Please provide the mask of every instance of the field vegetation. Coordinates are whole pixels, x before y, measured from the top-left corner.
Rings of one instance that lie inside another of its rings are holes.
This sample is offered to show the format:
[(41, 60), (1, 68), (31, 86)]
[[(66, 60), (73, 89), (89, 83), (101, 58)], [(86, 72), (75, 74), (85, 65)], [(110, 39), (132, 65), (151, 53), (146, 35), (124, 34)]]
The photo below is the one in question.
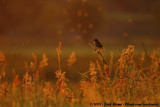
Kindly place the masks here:
[[(114, 60), (113, 52), (111, 52), (109, 60), (106, 56), (104, 50), (98, 48), (90, 44), (94, 51), (97, 56), (96, 61), (90, 61), (88, 70), (84, 71), (77, 72), (76, 68), (79, 69), (81, 65), (75, 65), (77, 58), (76, 53), (72, 52), (67, 61), (66, 67), (70, 68), (73, 67), (75, 71), (73, 72), (79, 74), (80, 80), (77, 80), (72, 73), (67, 72), (62, 70), (61, 61), (61, 53), (64, 51), (60, 49), (62, 44), (60, 41), (57, 48), (57, 52), (58, 60), (56, 65), (58, 69), (52, 72), (56, 75), (56, 80), (52, 81), (46, 78), (50, 75), (46, 75), (48, 71), (47, 70), (49, 60), (46, 54), (42, 54), (42, 60), (39, 60), (37, 56), (33, 52), (32, 56), (32, 60), (29, 62), (25, 61), (24, 66), (23, 76), (16, 73), (15, 69), (11, 70), (9, 74), (12, 79), (8, 78), (6, 70), (7, 58), (3, 52), (0, 52), (0, 106), (12, 107), (37, 107), (41, 106), (56, 107), (76, 107), (91, 106), (94, 104), (99, 104), (95, 106), (104, 106), (105, 103), (116, 103), (123, 104), (124, 107), (126, 103), (137, 104), (157, 104), (160, 100), (160, 50), (154, 50), (150, 56), (144, 51), (139, 59), (135, 61), (135, 48), (133, 45), (129, 45), (128, 48), (123, 50), (119, 57)], [(146, 60), (149, 64), (143, 64)], [(80, 63), (86, 64), (84, 61)], [(69, 80), (72, 78), (72, 81)]]

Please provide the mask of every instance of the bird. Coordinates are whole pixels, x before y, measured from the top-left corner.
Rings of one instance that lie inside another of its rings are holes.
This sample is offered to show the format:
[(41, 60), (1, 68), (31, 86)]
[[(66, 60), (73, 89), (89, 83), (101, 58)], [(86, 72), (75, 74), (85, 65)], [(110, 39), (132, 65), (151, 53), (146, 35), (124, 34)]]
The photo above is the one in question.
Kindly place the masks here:
[(101, 49), (103, 49), (103, 47), (99, 40), (98, 39), (94, 39), (93, 41), (96, 47), (96, 48)]
[(98, 39), (95, 39), (91, 42), (93, 42), (96, 48), (95, 51), (97, 51), (97, 54), (101, 56), (99, 57), (101, 57), (104, 64), (108, 64), (107, 63), (104, 57), (104, 49), (102, 45)]

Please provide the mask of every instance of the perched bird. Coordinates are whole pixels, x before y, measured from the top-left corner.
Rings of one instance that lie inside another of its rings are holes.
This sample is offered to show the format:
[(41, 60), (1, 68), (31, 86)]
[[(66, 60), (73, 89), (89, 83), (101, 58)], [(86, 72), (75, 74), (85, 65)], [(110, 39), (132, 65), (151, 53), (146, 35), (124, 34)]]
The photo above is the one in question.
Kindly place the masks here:
[[(102, 45), (98, 39), (95, 39), (91, 42), (93, 42), (96, 48), (94, 48), (96, 52), (101, 58), (104, 64), (108, 64), (107, 63), (105, 59), (104, 53), (104, 49)], [(91, 44), (90, 45), (93, 47)]]
[(94, 39), (93, 41), (96, 47), (96, 48), (101, 49), (103, 49), (103, 47), (99, 40), (98, 39)]

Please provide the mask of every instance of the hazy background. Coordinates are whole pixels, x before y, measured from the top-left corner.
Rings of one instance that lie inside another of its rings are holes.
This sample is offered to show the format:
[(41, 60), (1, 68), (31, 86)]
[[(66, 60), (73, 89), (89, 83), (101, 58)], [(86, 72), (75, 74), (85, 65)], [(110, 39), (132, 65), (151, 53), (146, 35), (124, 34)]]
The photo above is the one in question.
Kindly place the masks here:
[[(76, 63), (77, 65), (84, 64), (78, 71), (87, 70), (89, 65), (89, 61), (93, 58), (95, 58), (93, 51), (91, 47), (89, 47), (88, 42), (96, 38), (100, 40), (104, 46), (106, 50), (106, 54), (110, 54), (112, 50), (115, 54), (119, 55), (123, 48), (126, 48), (128, 44), (132, 44), (136, 46), (136, 54), (140, 54), (144, 49), (142, 46), (141, 41), (143, 41), (149, 54), (151, 50), (158, 48), (160, 45), (160, 0), (0, 0), (0, 50), (4, 52), (7, 56), (8, 62), (8, 70), (15, 68), (20, 71), (24, 69), (24, 60), (30, 61), (32, 53), (34, 53), (37, 55), (42, 55), (42, 53), (46, 53), (49, 57), (50, 65), (49, 71), (54, 71), (57, 69), (56, 48), (58, 45), (58, 41), (62, 41), (62, 55), (64, 58), (62, 62), (65, 66), (67, 62), (68, 56), (72, 51), (75, 51), (77, 56), (78, 61), (81, 60), (81, 61)], [(83, 61), (84, 59), (87, 61)]]
[(60, 40), (67, 44), (72, 44), (76, 42), (87, 42), (95, 37), (101, 38), (107, 42), (109, 41), (114, 43), (122, 42), (123, 40), (132, 41), (139, 39), (147, 40), (151, 41), (155, 41), (159, 42), (160, 26), (160, 0), (121, 0), (85, 0), (0, 0), (0, 42), (1, 46), (14, 45), (25, 45), (25, 44), (33, 46), (38, 45), (51, 45)]

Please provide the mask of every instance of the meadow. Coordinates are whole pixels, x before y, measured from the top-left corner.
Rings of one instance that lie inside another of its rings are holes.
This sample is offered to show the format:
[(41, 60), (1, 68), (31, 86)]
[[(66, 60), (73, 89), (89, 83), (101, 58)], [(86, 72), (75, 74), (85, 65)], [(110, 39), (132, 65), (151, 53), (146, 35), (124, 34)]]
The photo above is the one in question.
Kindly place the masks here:
[(145, 104), (149, 106), (157, 106), (160, 101), (160, 49), (155, 50), (150, 54), (144, 51), (143, 53), (135, 52), (136, 47), (132, 45), (128, 45), (125, 50), (124, 48), (119, 55), (115, 54), (112, 52), (105, 54), (104, 50), (98, 49), (94, 46), (90, 44), (90, 49), (92, 54), (85, 56), (76, 55), (78, 54), (73, 51), (68, 57), (68, 54), (63, 56), (63, 43), (59, 42), (57, 48), (55, 48), (57, 57), (53, 57), (47, 54), (37, 55), (34, 53), (30, 52), (28, 56), (20, 55), (15, 54), (11, 56), (1, 51), (0, 54), (0, 106), (5, 107), (71, 107), (78, 107), (101, 106), (106, 106), (110, 104), (113, 106), (131, 106), (137, 104), (141, 104), (141, 106), (145, 106)]

